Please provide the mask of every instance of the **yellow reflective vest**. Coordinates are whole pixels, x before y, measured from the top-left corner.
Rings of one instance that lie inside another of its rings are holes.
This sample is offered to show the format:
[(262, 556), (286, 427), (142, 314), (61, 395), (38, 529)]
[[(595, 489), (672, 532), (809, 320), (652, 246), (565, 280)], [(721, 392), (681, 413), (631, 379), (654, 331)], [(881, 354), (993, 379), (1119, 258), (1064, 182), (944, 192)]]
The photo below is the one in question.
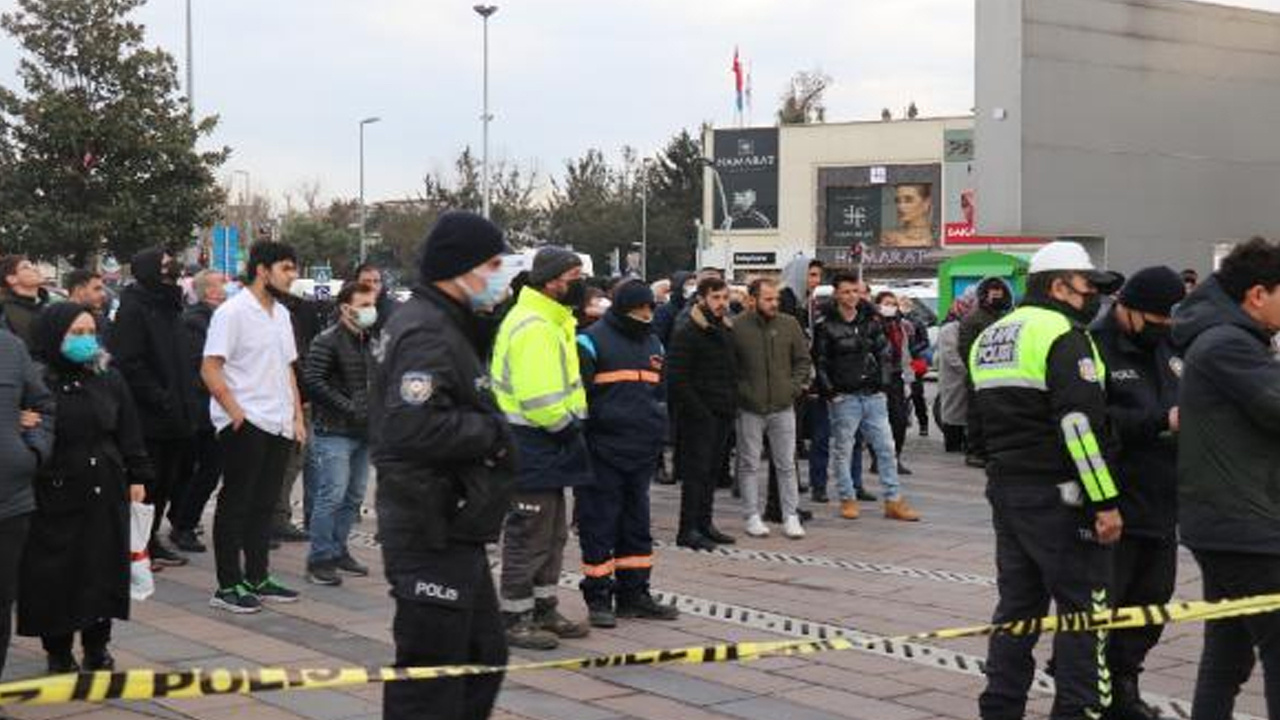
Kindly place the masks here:
[(533, 288), (525, 287), (498, 330), (491, 365), (492, 384), (497, 404), (512, 426), (539, 429), (554, 433), (587, 416), (587, 399), (581, 380), (575, 335), (576, 321), (569, 309)]

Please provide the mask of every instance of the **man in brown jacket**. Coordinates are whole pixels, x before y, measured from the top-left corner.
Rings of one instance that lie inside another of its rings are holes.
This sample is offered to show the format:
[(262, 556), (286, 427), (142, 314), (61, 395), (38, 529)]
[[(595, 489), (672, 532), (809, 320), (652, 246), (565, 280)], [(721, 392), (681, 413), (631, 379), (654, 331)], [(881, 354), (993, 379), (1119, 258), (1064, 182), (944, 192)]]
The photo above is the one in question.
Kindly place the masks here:
[(749, 291), (755, 307), (735, 320), (734, 344), (738, 368), (738, 414), (737, 418), (738, 476), (746, 517), (746, 533), (754, 537), (768, 536), (769, 530), (762, 520), (761, 488), (768, 476), (762, 461), (763, 447), (766, 440), (777, 475), (784, 520), (784, 535), (794, 539), (805, 536), (798, 515), (799, 494), (794, 454), (796, 429), (794, 404), (809, 383), (811, 366), (807, 339), (795, 317), (779, 313), (780, 295), (777, 283), (771, 279), (757, 279), (750, 284)]

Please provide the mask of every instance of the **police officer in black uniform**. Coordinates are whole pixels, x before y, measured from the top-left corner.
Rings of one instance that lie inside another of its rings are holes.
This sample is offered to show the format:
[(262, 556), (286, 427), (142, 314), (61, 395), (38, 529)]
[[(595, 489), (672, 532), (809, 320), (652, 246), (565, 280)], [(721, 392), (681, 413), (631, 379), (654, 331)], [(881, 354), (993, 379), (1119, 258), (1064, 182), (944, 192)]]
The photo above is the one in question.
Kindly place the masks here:
[[(1151, 267), (1138, 271), (1127, 281), (1110, 311), (1090, 328), (1107, 367), (1107, 416), (1119, 443), (1115, 464), (1120, 493), (1119, 504), (1125, 531), (1115, 550), (1113, 601), (1118, 606), (1165, 604), (1174, 596), (1177, 557), (1177, 466), (1178, 395), (1182, 361), (1169, 338), (1172, 310), (1186, 295), (1181, 277), (1169, 267)], [(1139, 697), (1138, 680), (1145, 657), (1161, 637), (1162, 625), (1113, 633), (1108, 654), (1114, 692), (1113, 704), (1105, 716), (1114, 720), (1156, 720), (1162, 715)]]
[[(1116, 483), (1106, 460), (1105, 364), (1086, 327), (1098, 313), (1102, 294), (1117, 289), (1120, 276), (1095, 270), (1082, 245), (1058, 240), (1042, 248), (1031, 259), (1024, 304), (982, 331), (968, 360), (988, 444), (987, 496), (993, 510), (999, 600), (992, 622), (1000, 623), (1046, 615), (1051, 598), (1059, 613), (1108, 610), (1112, 560), (1110, 548), (1123, 532)], [(1111, 701), (1112, 687), (1106, 655), (1106, 633), (1060, 633), (1054, 636), (1056, 694), (1051, 720), (1098, 718)], [(1033, 650), (1038, 637), (996, 634), (989, 641), (986, 671), (988, 683), (978, 702), (983, 720), (1022, 719), (1035, 668)]]
[[(452, 212), (442, 215), (425, 240), (420, 270), (420, 285), (387, 324), (374, 349), (377, 362), (370, 393), (373, 458), (378, 476), (376, 502), (385, 571), (396, 606), (393, 628), (397, 667), (461, 664), (503, 665), (509, 657), (484, 543), (497, 541), (514, 482), (511, 433), (488, 392), (488, 375), (477, 350), (488, 344), (474, 311), (494, 306), (504, 288), (499, 272), (505, 245), (500, 229), (473, 213)], [(439, 680), (390, 682), (384, 690), (384, 720), (474, 720), (489, 717), (502, 680), (499, 674)]]

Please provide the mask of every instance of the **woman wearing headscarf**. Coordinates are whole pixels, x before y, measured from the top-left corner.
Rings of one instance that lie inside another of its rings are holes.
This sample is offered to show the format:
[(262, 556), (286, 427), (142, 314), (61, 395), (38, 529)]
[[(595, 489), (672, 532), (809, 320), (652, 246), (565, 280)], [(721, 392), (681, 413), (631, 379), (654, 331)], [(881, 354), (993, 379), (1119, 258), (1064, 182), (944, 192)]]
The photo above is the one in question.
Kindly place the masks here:
[[(109, 358), (99, 345), (95, 320), (86, 307), (73, 303), (63, 303), (49, 306), (35, 322), (33, 352), (44, 367), (44, 378), (56, 401), (56, 437), (51, 461), (37, 474), (36, 508), (22, 562), (18, 609), (18, 634), (41, 637), (51, 674), (114, 669), (114, 661), (108, 649), (113, 618), (128, 619), (130, 598), (129, 502), (142, 502), (151, 472), (136, 409), (123, 377), (109, 365)], [(73, 651), (74, 634), (80, 632), (84, 664), (77, 663)]]
[(970, 286), (961, 297), (955, 300), (938, 333), (936, 356), (938, 379), (937, 405), (935, 416), (943, 432), (945, 452), (956, 453), (966, 451), (965, 435), (969, 400), (965, 382), (967, 377), (966, 358), (961, 356), (959, 345), (959, 334), (960, 322), (976, 304), (977, 296), (976, 289)]

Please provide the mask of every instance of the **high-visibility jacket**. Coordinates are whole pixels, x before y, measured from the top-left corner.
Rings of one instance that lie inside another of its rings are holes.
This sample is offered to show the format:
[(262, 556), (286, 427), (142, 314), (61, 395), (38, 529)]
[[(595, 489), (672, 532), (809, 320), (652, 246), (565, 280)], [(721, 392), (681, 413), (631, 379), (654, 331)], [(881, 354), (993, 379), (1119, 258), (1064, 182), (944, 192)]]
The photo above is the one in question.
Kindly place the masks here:
[(576, 322), (569, 309), (535, 289), (526, 287), (500, 327), (495, 342), (491, 371), (492, 386), (498, 406), (510, 424), (518, 450), (518, 487), (523, 490), (539, 490), (592, 484), (593, 480), (589, 455), (581, 426), (587, 415), (587, 399), (580, 376), (579, 360), (575, 338)]
[(570, 309), (533, 288), (522, 289), (517, 303), (504, 320), (497, 334), (491, 367), (493, 386), (499, 407), (513, 426), (532, 427), (554, 433), (587, 416), (587, 402), (580, 376), (579, 361), (575, 340), (576, 322)]
[(987, 470), (992, 483), (1060, 484), (1078, 478), (1088, 504), (1096, 511), (1116, 506), (1118, 491), (1103, 452), (1106, 425), (1105, 364), (1086, 329), (1047, 303), (1026, 304), (984, 330), (970, 351), (969, 369), (976, 392), (975, 400), (982, 418), (989, 456)]

